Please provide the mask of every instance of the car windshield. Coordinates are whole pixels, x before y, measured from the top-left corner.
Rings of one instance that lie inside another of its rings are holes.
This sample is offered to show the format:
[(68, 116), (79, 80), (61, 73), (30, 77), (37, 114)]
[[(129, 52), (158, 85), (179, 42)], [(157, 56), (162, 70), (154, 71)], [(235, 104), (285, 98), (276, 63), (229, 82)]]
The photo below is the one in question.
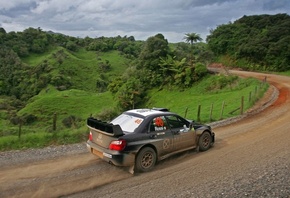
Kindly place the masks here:
[(121, 129), (125, 132), (131, 133), (141, 124), (143, 120), (142, 118), (129, 115), (125, 114), (121, 114), (110, 122), (115, 125), (120, 125)]

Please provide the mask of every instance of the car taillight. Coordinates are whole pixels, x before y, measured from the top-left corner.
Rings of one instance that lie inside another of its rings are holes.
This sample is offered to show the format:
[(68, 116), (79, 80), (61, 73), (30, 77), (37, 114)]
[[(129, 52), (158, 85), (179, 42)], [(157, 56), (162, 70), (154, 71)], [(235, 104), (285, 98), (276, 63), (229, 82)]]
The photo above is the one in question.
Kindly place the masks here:
[(114, 140), (116, 141), (112, 141), (110, 144), (109, 149), (111, 150), (122, 151), (126, 146), (126, 141), (124, 140)]
[(92, 141), (93, 140), (92, 133), (90, 130), (89, 136), (89, 140)]

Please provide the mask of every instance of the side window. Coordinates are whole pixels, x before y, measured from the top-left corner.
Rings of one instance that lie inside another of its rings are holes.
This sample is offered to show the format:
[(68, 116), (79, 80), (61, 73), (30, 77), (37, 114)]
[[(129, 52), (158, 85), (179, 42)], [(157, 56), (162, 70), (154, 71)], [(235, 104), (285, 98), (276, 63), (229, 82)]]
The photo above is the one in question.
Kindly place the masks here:
[(156, 117), (153, 119), (152, 120), (150, 123), (149, 131), (151, 132), (158, 131), (163, 131), (168, 129), (168, 126), (166, 120), (164, 116), (159, 116), (157, 117)]
[(167, 115), (167, 119), (170, 127), (173, 128), (183, 128), (185, 124), (187, 128), (188, 127), (189, 127), (187, 122), (184, 120), (183, 120), (176, 116), (172, 115), (168, 116)]

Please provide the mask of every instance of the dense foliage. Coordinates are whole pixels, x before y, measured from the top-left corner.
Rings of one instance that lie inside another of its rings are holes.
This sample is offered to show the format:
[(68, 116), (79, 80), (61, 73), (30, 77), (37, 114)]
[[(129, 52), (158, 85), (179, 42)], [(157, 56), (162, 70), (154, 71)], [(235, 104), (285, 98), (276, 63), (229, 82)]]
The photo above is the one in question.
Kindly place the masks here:
[(182, 44), (177, 44), (175, 50), (171, 50), (167, 41), (161, 33), (156, 35), (148, 38), (143, 45), (139, 56), (137, 60), (133, 62), (131, 67), (129, 67), (123, 75), (110, 83), (109, 90), (114, 94), (115, 94), (119, 102), (119, 107), (123, 110), (133, 108), (144, 103), (146, 96), (146, 91), (155, 87), (158, 87), (159, 89), (177, 87), (180, 89), (188, 88), (195, 82), (199, 80), (208, 73), (206, 65), (200, 62), (194, 62), (191, 58), (187, 59), (189, 57), (193, 57), (195, 49), (201, 49), (202, 52), (207, 50), (196, 45), (189, 46), (187, 43), (185, 48), (181, 48)]
[[(21, 121), (25, 124), (31, 123), (41, 118), (29, 113), (23, 114), (21, 109), (33, 102), (33, 97), (38, 95), (42, 91), (50, 93), (51, 88), (61, 91), (74, 89), (100, 93), (110, 91), (114, 97), (116, 103), (111, 110), (105, 110), (114, 114), (113, 108), (120, 111), (141, 106), (148, 100), (147, 91), (155, 87), (161, 89), (174, 87), (180, 89), (188, 88), (195, 82), (207, 74), (206, 66), (212, 59), (211, 53), (204, 43), (194, 43), (201, 40), (198, 34), (193, 33), (187, 35), (189, 44), (182, 42), (170, 45), (165, 37), (161, 34), (150, 37), (145, 41), (136, 41), (133, 36), (126, 36), (90, 38), (76, 38), (53, 32), (46, 32), (39, 28), (29, 28), (21, 32), (6, 32), (4, 28), (0, 28), (0, 96), (9, 97), (0, 103), (1, 108), (8, 110), (8, 114), (3, 116), (8, 118), (12, 124), (17, 124)], [(71, 126), (70, 122), (76, 115), (69, 115), (62, 123), (66, 126)]]
[[(40, 29), (29, 28), (21, 32), (12, 32), (6, 33), (5, 29), (0, 28), (0, 95), (14, 96), (16, 99), (20, 99), (26, 101), (33, 96), (39, 93), (44, 88), (50, 84), (62, 90), (72, 88), (76, 86), (71, 79), (78, 75), (73, 69), (63, 69), (62, 65), (69, 57), (66, 51), (70, 51), (72, 53), (84, 48), (90, 51), (100, 51), (104, 52), (112, 50), (117, 50), (128, 58), (134, 58), (138, 56), (141, 44), (140, 42), (135, 41), (134, 37), (124, 37), (106, 38), (102, 37), (93, 39), (88, 37), (84, 38), (76, 38), (51, 32), (45, 32)], [(105, 77), (101, 75), (109, 71), (111, 66), (109, 60), (101, 61), (95, 66), (99, 69), (100, 76), (96, 83), (96, 88), (99, 90), (104, 91), (109, 82), (105, 82)], [(23, 59), (33, 56), (33, 54), (39, 54), (50, 53), (50, 51), (56, 51), (45, 60), (37, 64), (30, 65), (24, 63)]]
[(275, 15), (266, 15), (244, 16), (232, 23), (220, 25), (216, 29), (211, 31), (211, 35), (206, 38), (210, 49), (218, 56), (223, 63), (232, 66), (238, 66), (245, 69), (254, 70), (281, 71), (286, 71), (290, 69), (290, 16), (286, 14), (279, 14)]

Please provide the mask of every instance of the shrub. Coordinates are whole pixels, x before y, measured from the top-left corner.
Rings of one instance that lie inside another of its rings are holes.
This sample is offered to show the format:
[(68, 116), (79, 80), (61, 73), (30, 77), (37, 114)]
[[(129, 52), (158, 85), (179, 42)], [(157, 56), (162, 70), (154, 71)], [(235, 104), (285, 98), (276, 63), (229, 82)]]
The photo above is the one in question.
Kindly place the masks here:
[(96, 115), (97, 119), (99, 119), (103, 121), (109, 121), (116, 117), (119, 113), (118, 110), (111, 108), (107, 109), (104, 109), (103, 111)]
[(79, 123), (80, 121), (81, 123), (82, 119), (77, 117), (73, 115), (72, 115), (68, 117), (67, 117), (62, 120), (63, 125), (68, 128), (73, 128), (71, 127), (75, 128), (79, 128)]

